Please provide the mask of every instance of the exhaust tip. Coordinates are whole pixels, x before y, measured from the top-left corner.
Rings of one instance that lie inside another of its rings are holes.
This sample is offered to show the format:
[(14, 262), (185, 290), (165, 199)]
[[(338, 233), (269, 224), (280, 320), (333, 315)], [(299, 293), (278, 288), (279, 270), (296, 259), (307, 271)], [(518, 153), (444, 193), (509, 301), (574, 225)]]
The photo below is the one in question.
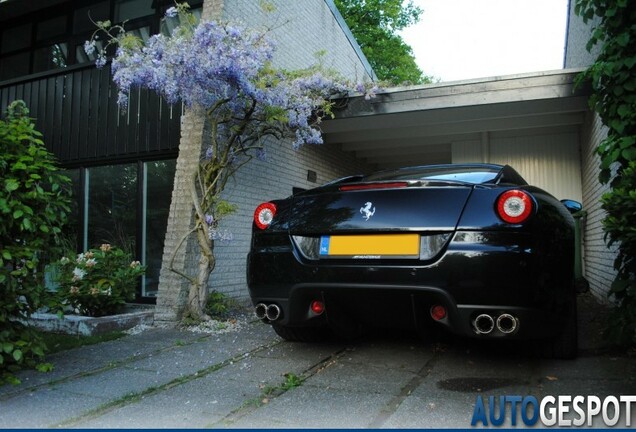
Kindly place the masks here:
[(263, 303), (258, 303), (255, 307), (254, 311), (257, 318), (261, 320), (265, 319), (267, 314), (267, 307), (268, 306)]
[(512, 333), (517, 329), (518, 325), (518, 319), (510, 314), (505, 313), (500, 315), (497, 319), (496, 324), (498, 330), (504, 334), (508, 334)]
[(281, 312), (281, 310), (278, 305), (274, 304), (270, 304), (272, 305), (267, 306), (266, 312), (266, 316), (268, 320), (273, 321), (275, 321), (280, 318)]
[(491, 316), (487, 314), (479, 314), (475, 319), (473, 323), (474, 330), (478, 334), (488, 334), (492, 332), (495, 326), (495, 322)]

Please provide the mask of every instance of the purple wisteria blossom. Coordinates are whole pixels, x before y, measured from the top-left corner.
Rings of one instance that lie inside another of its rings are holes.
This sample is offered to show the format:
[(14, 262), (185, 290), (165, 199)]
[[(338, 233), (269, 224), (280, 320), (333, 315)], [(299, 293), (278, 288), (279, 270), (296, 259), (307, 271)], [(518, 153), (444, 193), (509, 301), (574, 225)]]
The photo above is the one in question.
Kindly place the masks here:
[[(129, 93), (132, 89), (140, 87), (155, 91), (172, 104), (182, 102), (188, 107), (200, 107), (207, 111), (215, 107), (214, 114), (218, 118), (229, 118), (238, 123), (248, 111), (251, 118), (267, 121), (274, 121), (279, 130), (287, 129), (286, 135), (293, 139), (293, 147), (297, 148), (304, 144), (319, 144), (323, 142), (320, 131), (310, 120), (315, 112), (327, 106), (329, 97), (340, 94), (347, 94), (350, 88), (343, 82), (318, 71), (305, 74), (291, 74), (273, 69), (271, 63), (275, 47), (263, 34), (233, 25), (226, 25), (212, 21), (202, 22), (193, 28), (179, 27), (169, 36), (158, 34), (151, 37), (144, 43), (127, 43), (127, 36), (120, 32), (118, 50), (112, 61), (113, 79), (119, 90), (118, 103), (126, 108)], [(166, 11), (166, 17), (175, 17), (179, 8), (172, 7)], [(93, 40), (85, 43), (85, 50), (94, 52), (96, 48)], [(101, 51), (97, 60), (98, 66), (104, 66), (106, 59)], [(256, 129), (250, 125), (245, 131), (244, 137), (248, 137)], [(358, 85), (355, 90), (365, 91), (364, 85)], [(270, 112), (276, 112), (278, 116), (271, 118)], [(232, 131), (232, 125), (228, 125), (226, 131)], [(249, 145), (236, 149), (241, 152)]]
[[(121, 26), (110, 27), (110, 23), (101, 23), (92, 40), (84, 48), (93, 55), (97, 54), (97, 66), (106, 64), (105, 53), (112, 44), (118, 46), (111, 62), (111, 72), (118, 91), (118, 105), (127, 108), (130, 92), (141, 87), (157, 93), (170, 104), (181, 103), (191, 110), (206, 115), (206, 136), (201, 138), (201, 160), (197, 166), (187, 165), (185, 175), (192, 179), (191, 185), (192, 208), (196, 216), (193, 232), (197, 232), (199, 262), (196, 276), (187, 278), (190, 282), (189, 298), (200, 300), (188, 302), (188, 316), (206, 319), (204, 308), (209, 277), (214, 268), (214, 241), (227, 242), (232, 241), (232, 232), (220, 229), (223, 218), (234, 212), (237, 207), (222, 199), (227, 181), (253, 157), (264, 160), (266, 156), (265, 146), (273, 139), (289, 139), (295, 150), (305, 144), (322, 144), (320, 120), (333, 114), (333, 96), (348, 95), (355, 87), (318, 66), (293, 72), (276, 69), (272, 64), (275, 48), (265, 33), (253, 31), (239, 26), (210, 21), (197, 24), (193, 15), (187, 12), (187, 3), (166, 10), (166, 18), (179, 18), (180, 23), (170, 35), (156, 34), (144, 41), (125, 31)], [(370, 97), (376, 93), (363, 83), (357, 90)], [(95, 43), (98, 34), (105, 37)], [(173, 252), (173, 260), (178, 251), (178, 246)]]

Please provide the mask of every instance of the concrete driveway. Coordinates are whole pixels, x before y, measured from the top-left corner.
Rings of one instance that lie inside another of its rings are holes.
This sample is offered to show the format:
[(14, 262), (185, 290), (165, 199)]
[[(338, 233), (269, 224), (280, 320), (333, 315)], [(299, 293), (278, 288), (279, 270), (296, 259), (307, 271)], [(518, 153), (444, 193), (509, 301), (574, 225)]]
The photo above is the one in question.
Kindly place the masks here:
[[(21, 386), (0, 387), (0, 423), (3, 427), (158, 428), (172, 427), (255, 428), (392, 428), (469, 427), (477, 397), (512, 395), (533, 396), (540, 400), (547, 395), (595, 395), (600, 397), (636, 394), (636, 362), (634, 358), (599, 349), (598, 320), (583, 307), (581, 327), (585, 334), (579, 359), (572, 361), (545, 360), (535, 357), (524, 345), (486, 346), (462, 339), (450, 338), (435, 342), (422, 342), (413, 334), (377, 333), (352, 343), (332, 343), (312, 345), (290, 343), (280, 340), (266, 324), (247, 320), (235, 331), (219, 334), (206, 334), (167, 329), (152, 329), (114, 341), (57, 354), (50, 359), (57, 367), (50, 373), (24, 372)], [(636, 424), (636, 403), (631, 411), (631, 425)], [(604, 426), (599, 414), (594, 421), (595, 427)], [(625, 410), (618, 426), (625, 426)], [(504, 425), (511, 426), (508, 414)]]

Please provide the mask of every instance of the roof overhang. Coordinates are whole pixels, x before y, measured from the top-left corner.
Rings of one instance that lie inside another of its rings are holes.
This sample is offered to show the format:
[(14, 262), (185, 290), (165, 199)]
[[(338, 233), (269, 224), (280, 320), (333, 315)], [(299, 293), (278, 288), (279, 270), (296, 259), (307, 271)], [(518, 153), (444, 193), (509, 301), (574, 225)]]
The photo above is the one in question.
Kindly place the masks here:
[(418, 164), (450, 162), (451, 143), (479, 139), (486, 133), (509, 136), (543, 133), (556, 133), (579, 128), (584, 122), (588, 108), (589, 86), (575, 86), (575, 80), (583, 69), (573, 69), (408, 87), (387, 89), (368, 101), (362, 96), (353, 96), (343, 101), (344, 107), (337, 110), (335, 119), (325, 121), (322, 126), (326, 143), (341, 144), (344, 151), (354, 151), (358, 157), (383, 168)]

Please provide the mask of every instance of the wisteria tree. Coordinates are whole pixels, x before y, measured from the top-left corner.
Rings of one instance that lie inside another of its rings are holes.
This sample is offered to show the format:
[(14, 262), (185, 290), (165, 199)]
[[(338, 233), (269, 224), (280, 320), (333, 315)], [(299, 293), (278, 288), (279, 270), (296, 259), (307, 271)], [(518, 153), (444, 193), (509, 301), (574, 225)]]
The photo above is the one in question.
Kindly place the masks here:
[(228, 180), (244, 165), (254, 157), (264, 158), (268, 138), (288, 139), (296, 150), (304, 144), (319, 144), (323, 143), (319, 126), (321, 119), (332, 114), (333, 103), (330, 98), (335, 95), (345, 95), (351, 90), (366, 91), (367, 97), (373, 97), (377, 89), (370, 84), (351, 85), (319, 66), (293, 72), (276, 69), (271, 65), (275, 46), (267, 40), (267, 34), (213, 21), (203, 21), (197, 24), (186, 3), (167, 9), (166, 19), (180, 19), (179, 24), (170, 35), (156, 34), (145, 42), (127, 32), (120, 26), (111, 26), (109, 22), (97, 22), (98, 29), (84, 47), (89, 55), (97, 54), (97, 67), (105, 66), (109, 47), (117, 46), (112, 62), (113, 79), (119, 90), (119, 105), (125, 107), (132, 88), (146, 88), (156, 92), (172, 104), (182, 102), (187, 109), (201, 111), (206, 117), (209, 129), (209, 145), (191, 179), (191, 195), (195, 222), (181, 242), (182, 246), (190, 235), (196, 235), (200, 256), (198, 272), (194, 276), (178, 270), (172, 265), (179, 248), (173, 253), (171, 269), (187, 279), (190, 285), (186, 314), (193, 319), (208, 320), (205, 310), (208, 282), (215, 265), (214, 245), (216, 240), (223, 240), (224, 233), (219, 228), (219, 221), (235, 210), (235, 206), (221, 197)]

